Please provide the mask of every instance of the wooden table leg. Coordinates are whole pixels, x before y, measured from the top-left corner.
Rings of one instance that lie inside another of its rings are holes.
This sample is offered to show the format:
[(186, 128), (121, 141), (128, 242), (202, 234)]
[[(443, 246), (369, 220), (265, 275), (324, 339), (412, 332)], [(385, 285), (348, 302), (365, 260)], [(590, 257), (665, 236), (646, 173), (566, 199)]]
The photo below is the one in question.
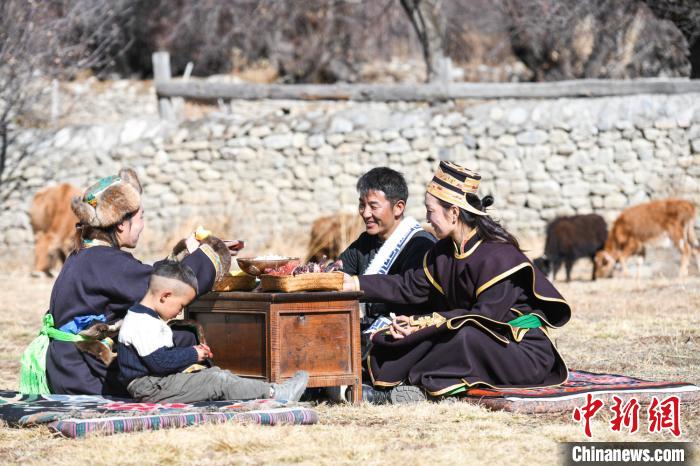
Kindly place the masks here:
[(352, 386), (352, 403), (354, 404), (358, 404), (362, 402), (362, 390), (361, 377), (360, 379), (360, 383), (357, 383)]

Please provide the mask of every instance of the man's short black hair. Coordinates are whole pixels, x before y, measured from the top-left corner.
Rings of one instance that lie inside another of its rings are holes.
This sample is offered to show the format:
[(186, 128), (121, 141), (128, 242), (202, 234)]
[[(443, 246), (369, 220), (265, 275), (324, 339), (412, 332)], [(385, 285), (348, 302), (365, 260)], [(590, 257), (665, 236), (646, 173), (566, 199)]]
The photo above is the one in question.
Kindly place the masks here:
[(384, 192), (385, 196), (392, 204), (396, 204), (400, 199), (407, 203), (408, 195), (408, 189), (407, 184), (402, 174), (388, 167), (378, 167), (372, 169), (360, 177), (356, 185), (358, 193), (362, 196), (367, 195), (368, 191), (373, 190)]
[(191, 268), (187, 265), (177, 261), (167, 260), (157, 263), (154, 267), (151, 277), (157, 276), (177, 280), (189, 286), (198, 294), (198, 283), (196, 275)]

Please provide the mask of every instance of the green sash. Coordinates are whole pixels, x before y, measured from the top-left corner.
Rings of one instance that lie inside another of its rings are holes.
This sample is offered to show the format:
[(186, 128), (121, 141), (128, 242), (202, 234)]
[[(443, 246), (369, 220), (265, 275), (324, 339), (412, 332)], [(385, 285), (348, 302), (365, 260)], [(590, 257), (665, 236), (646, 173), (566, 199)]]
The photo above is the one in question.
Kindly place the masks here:
[(89, 339), (83, 336), (61, 331), (55, 328), (53, 317), (49, 312), (43, 318), (42, 327), (38, 335), (29, 345), (25, 350), (21, 358), (20, 392), (24, 394), (49, 394), (50, 392), (46, 377), (46, 354), (50, 339), (73, 342), (83, 341)]
[[(519, 317), (508, 322), (512, 327), (529, 329), (534, 328), (538, 328), (542, 326), (542, 320), (535, 314), (532, 313), (519, 316)], [(467, 386), (461, 386), (443, 395), (446, 396), (452, 396), (467, 391)]]

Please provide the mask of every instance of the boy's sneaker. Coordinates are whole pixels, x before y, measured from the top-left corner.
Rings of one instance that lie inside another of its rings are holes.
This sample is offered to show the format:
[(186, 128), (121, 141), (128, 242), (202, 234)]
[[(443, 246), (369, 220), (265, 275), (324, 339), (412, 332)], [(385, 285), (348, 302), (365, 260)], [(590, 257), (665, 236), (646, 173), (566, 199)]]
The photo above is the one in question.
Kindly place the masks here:
[(409, 385), (400, 385), (391, 389), (389, 393), (389, 398), (392, 404), (404, 404), (421, 402), (428, 400), (424, 390), (420, 387)]
[(272, 384), (273, 394), (273, 398), (276, 400), (283, 400), (297, 402), (301, 397), (305, 389), (308, 382), (308, 373), (304, 371), (297, 371), (292, 377), (281, 384)]

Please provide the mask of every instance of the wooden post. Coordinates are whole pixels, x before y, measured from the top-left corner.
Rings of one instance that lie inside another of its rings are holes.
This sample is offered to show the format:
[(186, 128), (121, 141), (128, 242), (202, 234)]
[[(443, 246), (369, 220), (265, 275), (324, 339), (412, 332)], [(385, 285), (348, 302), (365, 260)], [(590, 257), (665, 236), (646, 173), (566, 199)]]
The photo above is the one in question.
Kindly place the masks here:
[[(159, 85), (169, 82), (171, 79), (171, 71), (169, 53), (164, 51), (160, 51), (152, 54), (152, 59), (154, 78), (154, 82), (157, 90)], [(176, 115), (173, 104), (169, 98), (164, 98), (158, 95), (159, 113), (162, 118), (171, 121), (176, 121)]]
[(57, 79), (53, 79), (51, 83), (51, 111), (50, 116), (52, 124), (56, 122), (60, 116), (60, 102), (59, 83)]

